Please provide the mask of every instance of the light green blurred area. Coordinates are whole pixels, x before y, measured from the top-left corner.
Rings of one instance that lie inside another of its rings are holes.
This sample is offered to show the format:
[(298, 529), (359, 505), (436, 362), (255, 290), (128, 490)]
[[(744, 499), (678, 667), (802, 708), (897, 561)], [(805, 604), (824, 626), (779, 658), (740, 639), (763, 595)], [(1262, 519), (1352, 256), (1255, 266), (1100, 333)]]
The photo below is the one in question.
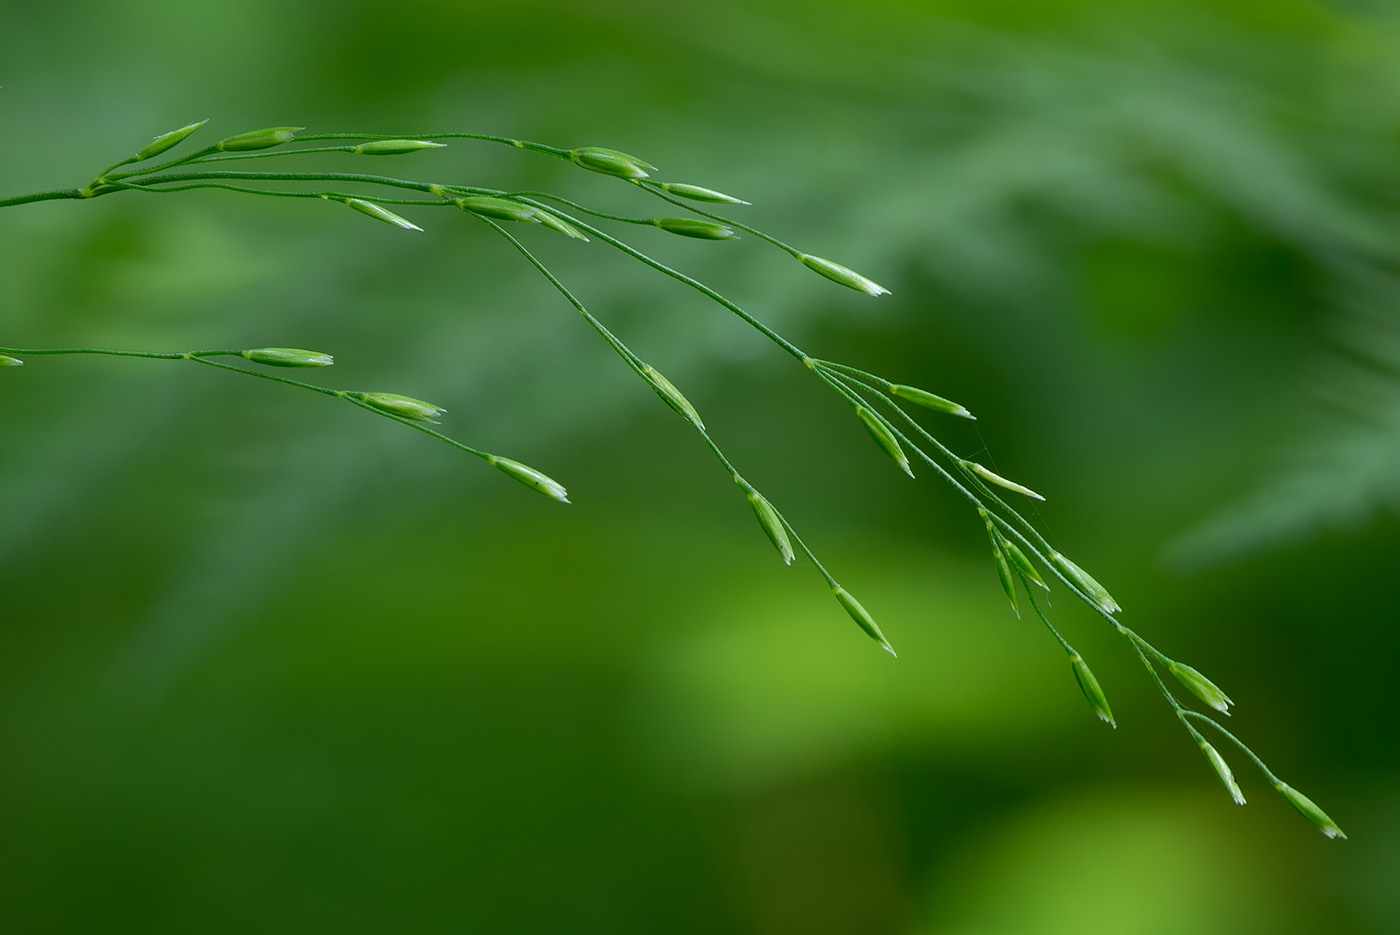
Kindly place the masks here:
[[(1119, 728), (1097, 722), (1048, 634), (1005, 606), (977, 516), (933, 475), (902, 478), (836, 398), (732, 315), (618, 255), (534, 229), (519, 233), (594, 312), (688, 395), (721, 445), (876, 617), (900, 655), (892, 660), (850, 622), (807, 560), (783, 567), (734, 486), (693, 435), (515, 253), (457, 212), (404, 209), (426, 232), (410, 235), (331, 205), (198, 192), (26, 205), (0, 213), (0, 346), (304, 346), (336, 354), (323, 385), (399, 392), (441, 403), (450, 435), (537, 466), (568, 485), (572, 506), (552, 504), (469, 457), (331, 400), (174, 362), (35, 357), (0, 379), (0, 932), (643, 932), (963, 935), (1392, 932), (1400, 927), (1400, 771), (1394, 679), (1400, 444), (1400, 25), (1390, 4), (1012, 2), (474, 3), (0, 4), (0, 196), (77, 185), (161, 132), (208, 116), (207, 140), (266, 125), (397, 133), (461, 130), (635, 151), (671, 178), (732, 192), (755, 203), (731, 214), (889, 286), (878, 302), (833, 286), (754, 238), (710, 244), (629, 228), (628, 240), (714, 286), (807, 350), (957, 399), (980, 418), (926, 422), (949, 446), (1049, 495), (1031, 516), (1124, 604), (1126, 622), (1219, 682), (1238, 703), (1230, 727), (1346, 828), (1350, 841), (1326, 841), (1222, 742), (1250, 804), (1237, 809), (1121, 641), (1059, 590), (1050, 611), (1104, 683)], [(536, 154), (460, 141), (391, 164), (406, 176), (518, 190), (542, 188), (627, 214), (657, 210), (639, 191)]]

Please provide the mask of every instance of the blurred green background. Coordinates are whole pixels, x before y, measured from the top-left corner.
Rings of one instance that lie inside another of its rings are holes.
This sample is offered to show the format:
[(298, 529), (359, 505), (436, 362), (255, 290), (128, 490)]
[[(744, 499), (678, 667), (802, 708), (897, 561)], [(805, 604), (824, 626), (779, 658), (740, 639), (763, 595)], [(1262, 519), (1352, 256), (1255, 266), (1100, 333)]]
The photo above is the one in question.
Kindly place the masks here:
[[(463, 130), (631, 150), (684, 180), (750, 198), (733, 215), (868, 274), (895, 293), (876, 302), (828, 284), (754, 239), (712, 245), (635, 230), (632, 240), (729, 294), (808, 350), (958, 399), (981, 419), (931, 422), (948, 443), (1049, 494), (1036, 514), (1053, 541), (1110, 586), (1133, 627), (1218, 680), (1239, 703), (1232, 724), (1282, 776), (1320, 802), (1352, 837), (1327, 842), (1227, 748), (1251, 806), (1236, 809), (1119, 639), (1061, 595), (1054, 616), (1094, 665), (1120, 720), (1116, 733), (1096, 722), (1046, 633), (1004, 606), (977, 517), (932, 478), (902, 479), (832, 394), (719, 308), (602, 248), (523, 231), (567, 284), (699, 405), (713, 434), (880, 621), (902, 656), (891, 661), (855, 629), (805, 562), (783, 569), (739, 494), (689, 431), (502, 242), (456, 213), (420, 212), (415, 236), (332, 207), (211, 193), (22, 205), (0, 216), (0, 345), (150, 348), (291, 345), (335, 353), (325, 384), (403, 392), (447, 405), (450, 434), (537, 466), (567, 483), (574, 505), (562, 508), (439, 444), (325, 399), (182, 365), (89, 358), (35, 359), (0, 382), (0, 929), (8, 932), (995, 933), (1388, 933), (1400, 930), (1400, 755), (1395, 684), (1400, 414), (1400, 20), (1388, 2), (780, 0), (675, 4), (526, 2), (24, 3), (0, 1), (0, 196), (80, 184), (164, 130), (209, 116), (208, 140), (269, 124), (388, 133)], [(459, 143), (401, 164), (418, 178), (559, 192), (636, 214), (652, 210), (640, 193), (552, 159), (483, 144)]]

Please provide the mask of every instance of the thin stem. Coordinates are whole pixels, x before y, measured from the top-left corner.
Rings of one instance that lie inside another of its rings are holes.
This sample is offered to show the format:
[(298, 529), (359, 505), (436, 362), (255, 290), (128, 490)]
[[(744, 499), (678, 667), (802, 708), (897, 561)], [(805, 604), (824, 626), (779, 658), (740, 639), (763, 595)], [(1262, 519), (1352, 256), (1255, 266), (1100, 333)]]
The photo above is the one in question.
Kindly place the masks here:
[(1022, 578), (1023, 587), (1035, 614), (1067, 653), (1071, 657), (1077, 655), (1077, 651), (1072, 646), (1051, 623), (1040, 607), (1031, 588), (1025, 586), (1024, 578)]
[[(997, 513), (987, 508), (988, 504), (954, 477), (915, 442), (878, 413), (872, 413), (906, 446), (911, 449), (957, 491), (976, 507), (984, 509), (997, 525), (1024, 545), (1041, 561), (1042, 565), (1074, 594), (1103, 617), (1120, 633), (1140, 641), (1161, 658), (1166, 658), (1099, 606), (1096, 600), (1060, 570), (1045, 553), (1055, 551), (1034, 526), (968, 471), (964, 471), (979, 492), (987, 496), (992, 504), (1014, 517), (1031, 537)], [(883, 395), (880, 388), (835, 372), (814, 361), (814, 371), (851, 405), (869, 408), (870, 401), (858, 394), (857, 389), (865, 389), (896, 412), (923, 437), (933, 444), (942, 455), (960, 466), (963, 460), (952, 453), (897, 404)], [(845, 370), (861, 373), (874, 381), (887, 382), (880, 378), (849, 367)], [(1176, 700), (1158, 683), (1174, 706)]]
[(22, 356), (65, 355), (75, 354), (170, 360), (187, 360), (212, 367), (261, 379), (347, 401), (374, 414), (408, 426), (473, 456), (489, 461), (492, 456), (488, 453), (475, 449), (430, 428), (424, 424), (389, 413), (366, 404), (349, 391), (335, 390), (274, 374), (244, 368), (209, 359), (216, 356), (242, 356), (243, 350), (208, 350), (185, 352), (154, 352), (99, 348), (0, 348), (0, 353)]
[(259, 189), (213, 182), (200, 182), (161, 188), (151, 188), (140, 182), (133, 183), (117, 181), (108, 184), (135, 191), (160, 194), (202, 189), (231, 191), (237, 193), (276, 197), (338, 200), (355, 199), (366, 199), (378, 204), (437, 207), (455, 207), (449, 202), (441, 200), (395, 199), (378, 196), (367, 196), (362, 193), (328, 192), (294, 192)]
[(488, 453), (472, 448), (430, 428), (422, 423), (395, 415), (372, 406), (359, 399), (350, 391), (334, 390), (271, 374), (250, 370), (200, 357), (191, 357), (195, 361), (209, 366), (244, 374), (342, 399), (376, 415), (392, 420), (428, 435), (455, 448), (489, 462), (492, 456)]
[[(873, 393), (876, 400), (893, 411), (923, 439), (941, 455), (954, 464), (968, 481), (988, 502), (1015, 519), (1021, 528), (1017, 529), (1002, 517), (992, 514), (997, 520), (1037, 554), (1047, 566), (1051, 564), (1041, 550), (1047, 553), (1057, 552), (1033, 524), (1007, 502), (987, 483), (965, 466), (965, 460), (953, 453), (897, 403), (886, 395), (887, 379), (844, 365), (831, 366), (827, 361), (813, 361), (818, 370), (836, 369), (844, 372), (830, 375), (845, 385), (856, 384)], [(1083, 599), (1092, 603), (1088, 595), (1057, 571), (1056, 575)], [(901, 433), (899, 437), (920, 453), (923, 458), (947, 476), (920, 448)], [(1037, 542), (1039, 546), (1032, 546), (1027, 540), (1027, 534)], [(980, 505), (985, 506), (980, 500), (974, 500)]]
[(376, 134), (327, 133), (329, 134), (298, 134), (295, 138), (299, 141), (311, 141), (345, 139), (351, 139), (369, 141), (399, 139), (430, 140), (451, 139), (460, 139), (493, 142), (561, 158), (566, 160), (570, 158), (570, 150), (560, 148), (534, 142), (492, 135), (464, 133), (403, 134), (399, 135)]
[[(236, 153), (218, 152), (182, 161), (182, 165), (206, 165), (220, 162), (282, 157), (307, 154), (340, 153), (355, 153), (355, 146), (339, 146), (315, 147), (286, 149), (278, 148), (252, 152)], [(122, 177), (129, 177), (132, 173), (123, 173)], [(153, 171), (161, 171), (160, 167), (156, 167)]]
[(340, 394), (342, 398), (355, 405), (370, 412), (392, 420), (436, 439), (466, 453), (491, 463), (494, 456), (489, 453), (470, 447), (419, 422), (384, 412), (360, 400), (349, 394)]
[[(493, 219), (478, 216), (512, 244), (564, 297), (627, 363), (630, 368), (650, 384), (650, 379), (645, 375), (640, 358), (587, 310), (581, 301), (522, 243)], [(706, 445), (725, 470), (746, 493), (752, 492), (754, 488), (739, 472), (713, 439), (707, 430), (692, 420), (688, 420)], [(838, 583), (788, 520), (773, 506), (775, 513), (794, 541), (831, 588), (839, 587)], [(601, 233), (590, 228), (590, 232), (605, 238)]]
[(530, 199), (545, 199), (565, 205), (573, 210), (579, 211), (594, 217), (617, 222), (645, 226), (654, 226), (655, 218), (640, 218), (613, 214), (596, 210), (548, 192), (526, 191), (524, 192), (490, 192), (500, 196), (528, 203), (534, 203)]
[(891, 381), (877, 375), (849, 365), (827, 360), (814, 360), (815, 365), (839, 371), (844, 374), (863, 379), (873, 388), (877, 388), (882, 392), (886, 392), (886, 387), (892, 385)]
[(103, 348), (0, 348), (0, 353), (28, 356), (63, 355), (98, 355), (155, 359), (190, 359), (198, 357), (219, 356), (241, 356), (242, 350), (210, 350), (172, 353), (137, 351)]
[[(926, 463), (941, 475), (944, 480), (976, 507), (985, 507), (979, 498), (907, 436), (882, 416), (872, 411), (873, 415), (901, 441), (910, 448)], [(858, 406), (870, 410), (869, 402), (852, 389), (839, 375), (828, 374), (818, 367), (813, 369), (820, 379), (834, 390), (854, 408)]]
[(1182, 716), (1202, 721), (1212, 727), (1231, 741), (1250, 758), (1271, 783), (1277, 786), (1282, 782), (1267, 766), (1258, 755), (1253, 752), (1247, 745), (1213, 718), (1205, 714), (1187, 709), (1183, 709)]
[(662, 190), (657, 183), (644, 179), (636, 180), (636, 184), (665, 201), (701, 216), (747, 232), (781, 249), (794, 257), (799, 259), (805, 255), (802, 251), (750, 225), (700, 209), (692, 203), (677, 198)]
[[(717, 303), (739, 317), (789, 354), (804, 363), (809, 359), (804, 352), (733, 302), (697, 280), (657, 261), (620, 240), (595, 227), (568, 215), (563, 215), (569, 222), (654, 269), (689, 286)], [(521, 202), (550, 210), (554, 209), (530, 198), (519, 198)], [(553, 199), (574, 207), (573, 203), (562, 199)]]
[(0, 208), (51, 200), (82, 199), (89, 196), (81, 189), (69, 188), (29, 194), (0, 199)]
[(635, 354), (594, 316), (587, 309), (579, 299), (521, 242), (493, 219), (474, 213), (472, 215), (488, 225), (513, 245), (581, 315), (588, 323), (638, 375), (645, 379), (644, 366)]
[(216, 368), (246, 375), (302, 389), (337, 398), (345, 398), (345, 391), (339, 391), (272, 374), (251, 370), (212, 360), (202, 356), (189, 356), (187, 359)]
[(143, 178), (140, 185), (147, 186), (178, 182), (213, 180), (315, 181), (342, 181), (385, 186), (433, 193), (442, 186), (426, 182), (420, 182), (370, 174), (334, 172), (308, 173), (291, 173), (220, 171), (205, 172), (182, 172)]

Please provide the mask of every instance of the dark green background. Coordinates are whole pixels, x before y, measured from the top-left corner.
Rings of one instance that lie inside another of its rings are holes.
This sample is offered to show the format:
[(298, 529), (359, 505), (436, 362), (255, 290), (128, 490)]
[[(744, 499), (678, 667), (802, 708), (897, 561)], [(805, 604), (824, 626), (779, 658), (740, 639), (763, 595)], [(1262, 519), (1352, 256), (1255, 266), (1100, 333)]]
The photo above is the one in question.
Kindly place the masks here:
[[(828, 284), (753, 238), (716, 245), (630, 230), (634, 242), (702, 277), (809, 350), (956, 398), (981, 418), (929, 422), (949, 444), (1048, 494), (1034, 513), (1056, 544), (1110, 585), (1132, 626), (1219, 681), (1238, 703), (1232, 726), (1352, 835), (1327, 842), (1224, 744), (1251, 805), (1236, 809), (1122, 642), (1061, 593), (1053, 614), (1093, 664), (1119, 716), (1116, 733), (1095, 721), (1047, 634), (1005, 607), (977, 517), (933, 478), (902, 479), (831, 393), (720, 309), (601, 248), (521, 231), (582, 298), (699, 405), (715, 437), (879, 619), (902, 656), (891, 661), (851, 625), (807, 563), (780, 565), (739, 494), (691, 433), (504, 244), (456, 213), (420, 210), (412, 236), (329, 205), (200, 192), (19, 206), (0, 215), (0, 345), (305, 346), (336, 354), (326, 385), (392, 390), (441, 402), (451, 435), (538, 466), (570, 487), (564, 508), (427, 439), (329, 400), (180, 364), (88, 358), (38, 358), (0, 378), (0, 928), (11, 932), (994, 933), (1387, 933), (1400, 929), (1400, 759), (1394, 739), (1400, 412), (1400, 25), (1391, 3), (916, 2), (576, 3), (30, 3), (0, 2), (0, 196), (80, 184), (162, 131), (208, 116), (205, 141), (264, 125), (397, 133), (463, 130), (636, 151), (669, 177), (731, 191), (755, 202), (733, 214), (891, 287), (878, 302)], [(486, 144), (458, 143), (393, 165), (416, 177), (509, 188), (542, 187), (630, 213), (655, 210), (639, 193), (561, 162)]]

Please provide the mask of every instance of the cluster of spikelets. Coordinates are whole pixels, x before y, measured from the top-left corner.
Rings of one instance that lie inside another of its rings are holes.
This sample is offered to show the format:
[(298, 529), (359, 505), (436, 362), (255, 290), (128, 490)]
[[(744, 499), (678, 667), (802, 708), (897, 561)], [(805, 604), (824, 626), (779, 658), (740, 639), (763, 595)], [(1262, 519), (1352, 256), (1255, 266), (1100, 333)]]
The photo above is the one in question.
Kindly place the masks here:
[[(583, 218), (650, 226), (676, 235), (711, 241), (734, 240), (739, 229), (775, 246), (829, 280), (873, 297), (888, 293), (887, 289), (843, 265), (803, 252), (759, 230), (694, 206), (748, 204), (733, 196), (688, 183), (655, 181), (652, 165), (626, 153), (600, 147), (565, 149), (504, 137), (459, 133), (399, 137), (369, 134), (301, 134), (297, 127), (274, 127), (231, 136), (186, 156), (152, 165), (147, 163), (179, 145), (205, 124), (200, 122), (166, 133), (129, 158), (106, 169), (86, 186), (0, 200), (0, 207), (46, 200), (91, 198), (123, 191), (162, 193), (208, 188), (283, 198), (312, 198), (341, 204), (371, 218), (411, 232), (423, 229), (398, 212), (406, 208), (453, 208), (479, 220), (508, 241), (549, 282), (647, 385), (692, 427), (746, 497), (762, 529), (787, 565), (801, 553), (812, 563), (847, 614), (886, 650), (895, 652), (870, 613), (828, 571), (776, 507), (739, 472), (709, 434), (698, 411), (676, 386), (608, 330), (538, 258), (502, 224), (534, 224), (577, 241), (597, 240), (690, 287), (736, 315), (797, 360), (844, 401), (877, 445), (911, 478), (916, 464), (930, 468), (971, 503), (987, 529), (995, 571), (1015, 612), (1020, 615), (1020, 594), (1067, 654), (1075, 681), (1097, 716), (1115, 725), (1106, 694), (1083, 658), (1047, 619), (1035, 594), (1054, 577), (1122, 634), (1236, 803), (1246, 801), (1228, 764), (1196, 725), (1208, 727), (1235, 744), (1260, 769), (1279, 793), (1329, 837), (1344, 837), (1339, 827), (1313, 802), (1276, 777), (1252, 751), (1210, 715), (1182, 706), (1161, 676), (1161, 668), (1210, 709), (1227, 716), (1231, 699), (1202, 673), (1165, 655), (1115, 618), (1121, 608), (1102, 584), (1057, 550), (1002, 496), (1007, 493), (1039, 500), (1041, 495), (947, 449), (906, 407), (971, 419), (968, 409), (940, 396), (840, 363), (811, 357), (742, 308), (706, 285), (654, 259)], [(566, 160), (584, 169), (625, 181), (689, 214), (663, 217), (626, 217), (601, 212), (547, 193), (519, 193), (361, 173), (231, 170), (228, 162), (334, 153), (362, 156), (400, 156), (441, 148), (448, 138), (500, 143)], [(271, 368), (320, 368), (333, 364), (330, 354), (300, 349), (271, 347), (248, 350), (214, 350), (168, 353), (95, 348), (0, 349), (0, 366), (19, 366), (24, 355), (99, 354), (190, 361), (328, 395), (409, 426), (482, 459), (535, 491), (567, 504), (566, 488), (545, 474), (519, 462), (467, 446), (429, 427), (445, 412), (440, 406), (402, 394), (330, 389), (214, 359), (232, 357)], [(281, 191), (266, 186), (275, 182), (352, 184), (356, 191)]]

